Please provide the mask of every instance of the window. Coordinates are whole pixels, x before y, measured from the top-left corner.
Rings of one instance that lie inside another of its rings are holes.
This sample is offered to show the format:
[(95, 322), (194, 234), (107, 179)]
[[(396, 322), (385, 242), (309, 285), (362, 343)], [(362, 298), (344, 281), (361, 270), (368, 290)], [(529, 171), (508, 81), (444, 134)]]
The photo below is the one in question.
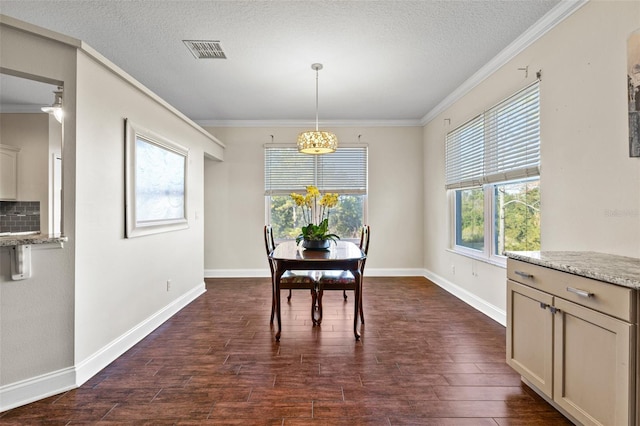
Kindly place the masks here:
[(540, 154), (539, 81), (517, 93), (447, 134), (446, 143), (446, 186), (452, 197), (453, 235), (453, 249), (462, 253), (504, 264), (503, 251), (540, 250), (540, 197), (539, 178)]
[(301, 227), (308, 224), (302, 222), (301, 215), (290, 196), (291, 192), (305, 193), (307, 186), (314, 185), (324, 192), (340, 193), (338, 206), (331, 211), (329, 218), (330, 231), (344, 239), (359, 238), (360, 228), (365, 222), (367, 187), (367, 146), (341, 147), (333, 154), (313, 155), (299, 153), (296, 147), (289, 146), (267, 145), (265, 149), (265, 190), (267, 223), (271, 223), (275, 239), (294, 239), (299, 233)]

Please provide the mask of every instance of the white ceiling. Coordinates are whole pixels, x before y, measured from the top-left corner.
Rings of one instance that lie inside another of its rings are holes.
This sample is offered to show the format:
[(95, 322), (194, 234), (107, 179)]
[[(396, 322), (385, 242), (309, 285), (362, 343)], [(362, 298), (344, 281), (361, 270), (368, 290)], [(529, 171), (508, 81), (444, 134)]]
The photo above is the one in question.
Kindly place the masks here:
[[(299, 1), (284, 1), (112, 0), (108, 1), (68, 0), (27, 1), (0, 0), (1, 13), (84, 41), (186, 115), (198, 123), (215, 124), (250, 122), (313, 122), (315, 118), (315, 72), (310, 68), (313, 62), (323, 63), (324, 67), (319, 73), (319, 122), (351, 122), (378, 121), (418, 123), (447, 97), (532, 27), (566, 3), (554, 0)], [(228, 59), (196, 59), (181, 40), (219, 40)], [(3, 80), (1, 97), (12, 90)]]

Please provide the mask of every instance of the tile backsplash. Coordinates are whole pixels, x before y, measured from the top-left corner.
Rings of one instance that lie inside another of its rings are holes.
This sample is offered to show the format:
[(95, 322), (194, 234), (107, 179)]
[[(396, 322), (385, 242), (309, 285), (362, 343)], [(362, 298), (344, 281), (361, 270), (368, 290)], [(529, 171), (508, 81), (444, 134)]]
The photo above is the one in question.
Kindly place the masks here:
[(0, 201), (0, 233), (11, 232), (27, 232), (40, 231), (40, 202), (36, 201), (20, 201), (16, 202), (10, 201)]

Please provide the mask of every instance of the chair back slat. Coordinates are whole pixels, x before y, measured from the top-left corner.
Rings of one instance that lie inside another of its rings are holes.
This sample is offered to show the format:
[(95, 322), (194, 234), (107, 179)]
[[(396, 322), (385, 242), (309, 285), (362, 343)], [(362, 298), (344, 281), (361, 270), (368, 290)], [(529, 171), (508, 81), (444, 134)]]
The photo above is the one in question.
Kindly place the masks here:
[(275, 249), (275, 245), (273, 235), (273, 231), (271, 225), (265, 225), (264, 230), (265, 246), (267, 254), (268, 256)]
[(360, 244), (360, 248), (366, 256), (368, 253), (369, 246), (370, 232), (370, 226), (368, 225), (364, 225), (361, 230)]

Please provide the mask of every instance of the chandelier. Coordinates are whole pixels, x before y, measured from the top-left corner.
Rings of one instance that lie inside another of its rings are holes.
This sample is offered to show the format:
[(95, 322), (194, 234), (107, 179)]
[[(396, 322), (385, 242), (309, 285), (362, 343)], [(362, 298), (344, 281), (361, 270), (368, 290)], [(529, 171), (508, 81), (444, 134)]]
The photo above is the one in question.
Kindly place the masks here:
[(314, 63), (310, 67), (316, 71), (316, 122), (315, 131), (306, 131), (299, 134), (297, 140), (298, 151), (307, 154), (322, 154), (335, 152), (338, 145), (338, 141), (336, 135), (330, 132), (320, 131), (318, 129), (318, 71), (322, 69), (323, 65), (319, 63)]

